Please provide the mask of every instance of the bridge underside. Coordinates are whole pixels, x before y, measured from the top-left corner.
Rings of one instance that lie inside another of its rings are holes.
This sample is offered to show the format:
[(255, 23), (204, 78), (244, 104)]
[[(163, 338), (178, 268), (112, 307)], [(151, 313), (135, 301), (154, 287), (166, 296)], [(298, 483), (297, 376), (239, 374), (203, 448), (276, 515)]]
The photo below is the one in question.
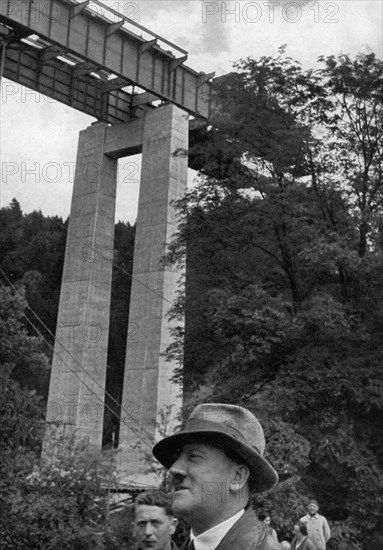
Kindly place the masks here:
[(195, 117), (205, 119), (209, 116), (211, 93), (209, 80), (213, 74), (199, 73), (183, 65), (187, 58), (186, 52), (117, 13), (100, 2), (78, 2), (67, 0), (44, 0), (36, 3), (10, 0), (0, 2), (0, 38), (5, 50), (3, 62), (3, 76), (105, 122), (115, 124), (142, 117), (161, 102), (171, 102)]

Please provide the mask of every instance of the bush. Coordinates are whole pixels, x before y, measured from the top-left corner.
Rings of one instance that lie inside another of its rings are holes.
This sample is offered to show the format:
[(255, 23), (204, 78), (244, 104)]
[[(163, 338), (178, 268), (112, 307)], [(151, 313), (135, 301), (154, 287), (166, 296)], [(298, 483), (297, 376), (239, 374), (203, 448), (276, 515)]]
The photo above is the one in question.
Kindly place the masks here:
[(47, 465), (41, 462), (35, 466), (32, 473), (25, 475), (25, 471), (13, 472), (13, 485), (8, 497), (2, 517), (2, 550), (26, 549), (33, 550), (68, 550), (107, 549), (113, 542), (113, 534), (109, 529), (107, 516), (109, 495), (104, 483), (98, 464), (77, 460), (76, 463), (62, 460)]

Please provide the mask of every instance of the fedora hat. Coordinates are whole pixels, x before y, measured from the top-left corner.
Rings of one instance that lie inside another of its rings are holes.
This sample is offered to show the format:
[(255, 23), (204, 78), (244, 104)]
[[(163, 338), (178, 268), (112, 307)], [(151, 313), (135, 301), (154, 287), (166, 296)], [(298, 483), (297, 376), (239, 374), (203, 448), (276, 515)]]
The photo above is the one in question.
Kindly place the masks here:
[(190, 415), (184, 428), (179, 432), (164, 438), (155, 445), (152, 452), (154, 456), (165, 468), (169, 469), (175, 461), (184, 445), (198, 438), (209, 436), (213, 446), (217, 446), (217, 440), (221, 449), (233, 452), (244, 460), (252, 474), (252, 486), (256, 492), (262, 492), (272, 487), (278, 480), (278, 474), (264, 457), (265, 439), (262, 427), (258, 420), (248, 409), (235, 405), (212, 403), (205, 403), (197, 406)]

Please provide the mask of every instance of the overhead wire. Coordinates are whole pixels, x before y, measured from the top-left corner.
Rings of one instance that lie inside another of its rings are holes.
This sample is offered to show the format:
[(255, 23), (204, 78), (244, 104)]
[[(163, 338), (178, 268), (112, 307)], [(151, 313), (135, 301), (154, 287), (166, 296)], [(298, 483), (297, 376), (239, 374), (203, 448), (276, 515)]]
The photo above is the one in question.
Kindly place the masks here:
[[(76, 370), (72, 369), (62, 357), (59, 358), (65, 365), (80, 381), (103, 405), (106, 408), (134, 433), (146, 444), (152, 446), (154, 442), (152, 437), (145, 428), (141, 428), (138, 430), (126, 422), (121, 416), (126, 413), (127, 417), (131, 416), (131, 413), (126, 412), (124, 408), (116, 401), (112, 395), (105, 391), (105, 389), (77, 360), (58, 338), (57, 340), (51, 331), (34, 311), (27, 302), (27, 309), (29, 309), (33, 315), (50, 335), (54, 338), (55, 342), (58, 342), (63, 349), (80, 369), (82, 371), (104, 392), (106, 396), (112, 400), (119, 408), (121, 407), (122, 414), (119, 415), (110, 407), (105, 402), (83, 379)], [(52, 344), (49, 343), (45, 337), (23, 312), (23, 316), (26, 320), (52, 350), (53, 348)], [(0, 271), (11, 287), (14, 293), (21, 296), (17, 289), (9, 279), (1, 267), (0, 266)], [(148, 437), (149, 442), (141, 435), (143, 434)], [(138, 420), (132, 418), (132, 420)], [(5, 286), (2, 282), (3, 287)]]
[[(111, 408), (88, 386), (75, 370), (74, 370), (61, 358), (60, 358), (69, 370), (78, 377), (84, 386), (99, 399), (108, 410), (122, 423), (128, 426), (130, 430), (134, 432), (142, 441), (148, 445), (153, 445), (152, 437), (144, 427), (139, 430), (148, 437), (149, 442), (144, 439), (132, 426), (127, 424), (122, 417), (123, 413), (129, 415), (123, 408), (121, 404), (109, 393), (105, 389), (73, 356), (60, 340), (56, 338), (52, 332), (35, 312), (27, 302), (27, 307), (42, 326), (53, 339), (53, 341), (58, 343), (74, 362), (105, 394), (118, 408), (121, 408), (121, 415), (119, 415)], [(114, 261), (110, 259), (96, 249), (97, 256), (107, 262), (141, 286), (157, 296), (162, 300), (173, 306), (173, 302), (167, 298), (160, 292), (141, 281), (123, 268)], [(71, 238), (94, 252), (95, 252), (95, 245), (87, 242), (76, 236)], [(27, 321), (31, 325), (51, 349), (53, 346), (37, 328), (25, 314), (23, 314)], [(0, 270), (14, 291), (17, 293), (16, 289), (1, 267)], [(60, 223), (50, 216), (50, 220), (57, 225)], [(65, 250), (67, 252), (67, 243)]]

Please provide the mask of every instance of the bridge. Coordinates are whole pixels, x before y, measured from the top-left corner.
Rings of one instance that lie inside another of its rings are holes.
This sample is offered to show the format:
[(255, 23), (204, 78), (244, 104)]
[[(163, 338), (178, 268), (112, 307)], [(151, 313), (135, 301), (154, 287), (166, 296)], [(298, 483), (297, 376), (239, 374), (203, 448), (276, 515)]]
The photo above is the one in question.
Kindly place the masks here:
[(0, 35), (2, 39), (3, 75), (7, 78), (110, 124), (125, 122), (133, 118), (143, 117), (156, 101), (168, 101), (194, 116), (208, 118), (211, 104), (211, 86), (209, 81), (214, 74), (199, 73), (186, 66), (187, 52), (97, 0), (81, 2), (62, 0), (1, 0), (0, 5)]
[[(212, 88), (209, 81), (213, 75), (195, 71), (186, 65), (187, 52), (99, 1), (49, 0), (1, 0), (0, 8), (1, 75), (94, 117), (97, 122), (80, 132), (61, 291), (49, 394), (44, 454), (48, 458), (66, 449), (71, 441), (78, 451), (101, 453), (113, 256), (117, 163), (118, 158), (142, 152), (142, 164), (129, 319), (129, 327), (134, 327), (135, 337), (128, 333), (116, 470), (124, 484), (149, 485), (159, 481), (154, 473), (148, 475), (148, 455), (161, 430), (160, 421), (166, 416), (167, 429), (172, 430), (181, 404), (180, 389), (170, 381), (175, 365), (164, 360), (163, 353), (171, 340), (171, 325), (167, 313), (176, 295), (180, 273), (163, 267), (160, 260), (177, 227), (172, 201), (183, 196), (186, 189), (188, 161), (188, 137), (191, 123), (207, 120), (212, 108)], [(79, 332), (80, 337), (64, 338), (68, 327)]]

